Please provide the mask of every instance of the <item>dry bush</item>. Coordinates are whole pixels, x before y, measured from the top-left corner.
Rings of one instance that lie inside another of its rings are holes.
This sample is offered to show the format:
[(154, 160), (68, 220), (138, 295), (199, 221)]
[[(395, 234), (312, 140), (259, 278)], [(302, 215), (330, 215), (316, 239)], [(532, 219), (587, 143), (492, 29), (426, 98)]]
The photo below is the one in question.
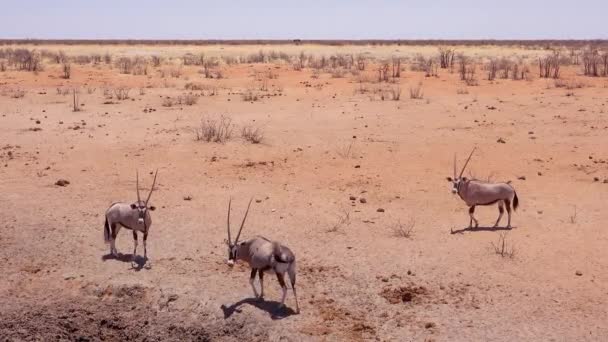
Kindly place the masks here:
[(153, 55), (151, 56), (151, 60), (153, 67), (158, 67), (162, 64), (163, 60), (163, 58), (161, 56)]
[(120, 57), (116, 62), (116, 66), (119, 70), (120, 73), (125, 74), (129, 74), (132, 72), (133, 64), (132, 60), (130, 58), (126, 57)]
[(414, 232), (415, 228), (415, 219), (411, 219), (406, 223), (404, 224), (400, 222), (400, 221), (391, 228), (392, 232), (395, 237), (407, 238), (411, 238)]
[(554, 83), (555, 88), (564, 88), (570, 90), (583, 88), (587, 87), (585, 83), (577, 80), (568, 80), (556, 79), (555, 78)]
[(386, 62), (382, 62), (378, 67), (378, 82), (388, 82), (389, 80), (389, 71), (390, 67), (388, 63)]
[(180, 68), (171, 68), (169, 71), (170, 76), (174, 78), (180, 78), (182, 74), (182, 72)]
[(602, 76), (608, 76), (608, 52), (601, 52), (594, 48), (587, 48), (582, 54), (583, 67), (583, 71), (585, 76), (591, 76), (595, 77)]
[(337, 152), (338, 155), (343, 158), (347, 159), (351, 159), (357, 158), (357, 156), (355, 148), (355, 144), (356, 140), (351, 140), (350, 143), (346, 144), (342, 146), (338, 147)]
[(401, 58), (397, 57), (393, 57), (392, 62), (392, 77), (395, 78), (400, 78), (401, 74)]
[(12, 90), (11, 95), (11, 97), (16, 99), (23, 98), (25, 96), (26, 92), (24, 90), (20, 89), (15, 89), (17, 90)]
[(34, 72), (42, 71), (43, 67), (41, 53), (35, 50), (31, 51), (27, 49), (17, 49), (11, 50), (8, 54), (8, 60), (10, 65), (15, 65), (18, 70), (22, 70)]
[(342, 214), (338, 215), (338, 217), (337, 222), (327, 229), (327, 232), (339, 232), (339, 231), (342, 227), (350, 225), (351, 222), (350, 217), (350, 213), (346, 210), (342, 210)]
[(262, 142), (264, 138), (264, 134), (263, 130), (259, 127), (255, 127), (248, 125), (249, 126), (244, 126), (241, 131), (241, 137), (247, 141), (252, 143), (253, 144), (258, 144)]
[(204, 64), (205, 60), (205, 54), (195, 55), (191, 53), (187, 53), (182, 57), (183, 61), (183, 65), (195, 65), (199, 66)]
[(496, 77), (498, 69), (498, 63), (496, 59), (492, 58), (488, 63), (486, 67), (486, 68), (488, 72), (488, 79), (489, 81), (493, 81)]
[(450, 48), (444, 47), (439, 47), (439, 62), (441, 68), (444, 69), (450, 68), (451, 69), (453, 68), (455, 52), (455, 50)]
[(569, 216), (569, 220), (571, 224), (575, 224), (577, 221), (577, 214), (578, 216), (577, 208), (575, 205), (573, 208), (573, 213)]
[(254, 102), (259, 100), (260, 98), (260, 96), (255, 92), (251, 90), (249, 90), (242, 94), (242, 97), (243, 101), (250, 102)]
[(125, 100), (129, 98), (129, 96), (130, 88), (126, 87), (119, 87), (114, 89), (114, 94), (117, 100)]
[(539, 77), (544, 78), (553, 78), (557, 79), (560, 75), (560, 67), (562, 62), (560, 58), (560, 54), (559, 51), (555, 51), (550, 55), (539, 58)]
[(391, 100), (395, 101), (399, 101), (400, 99), (401, 93), (401, 89), (399, 86), (395, 86), (388, 89), (388, 90)]
[(459, 69), (460, 79), (466, 83), (467, 85), (472, 86), (478, 85), (478, 82), (476, 78), (476, 68), (475, 64), (473, 60), (467, 56), (463, 54), (459, 54), (458, 57)]
[(423, 92), (422, 83), (419, 83), (418, 85), (414, 87), (410, 87), (409, 91), (410, 97), (410, 99), (423, 99)]
[(134, 75), (147, 75), (148, 73), (148, 62), (145, 58), (137, 56), (133, 58), (131, 66), (131, 74)]
[(64, 96), (68, 94), (69, 94), (70, 90), (69, 88), (65, 88), (60, 87), (56, 88), (57, 95), (64, 95)]
[(189, 93), (191, 94), (185, 94), (183, 97), (183, 103), (186, 105), (191, 106), (197, 103), (198, 102), (198, 98), (196, 95)]
[(458, 88), (457, 90), (457, 94), (460, 95), (464, 95), (469, 94), (469, 92), (467, 88)]
[(357, 70), (362, 71), (364, 71), (366, 66), (366, 60), (364, 56), (363, 55), (359, 55), (358, 57), (357, 55), (357, 61), (356, 59), (357, 65)]
[(229, 140), (232, 136), (233, 129), (232, 120), (228, 117), (223, 115), (218, 119), (213, 119), (205, 118), (201, 119), (200, 127), (196, 128), (195, 127), (196, 141), (215, 142), (219, 143), (223, 143)]
[(70, 79), (71, 75), (71, 64), (69, 63), (64, 63), (62, 67), (63, 69), (63, 78), (66, 79)]
[(81, 110), (80, 107), (79, 98), (78, 100), (77, 92), (74, 88), (73, 90), (73, 111), (76, 112), (80, 111)]
[(4, 60), (0, 60), (0, 72), (5, 72), (7, 69), (6, 62)]
[(104, 53), (103, 60), (105, 64), (111, 64), (112, 60), (112, 56), (108, 53), (106, 53), (105, 55)]
[(421, 55), (417, 55), (414, 60), (410, 67), (411, 70), (414, 71), (424, 72), (426, 77), (438, 77), (438, 65), (433, 58), (429, 57), (428, 59)]
[(502, 257), (514, 258), (515, 254), (515, 249), (513, 245), (507, 241), (507, 233), (502, 232), (504, 233), (500, 233), (497, 243), (491, 243), (495, 253), (496, 254), (500, 255)]
[(175, 104), (175, 100), (171, 97), (167, 97), (163, 98), (161, 105), (165, 107), (171, 107)]

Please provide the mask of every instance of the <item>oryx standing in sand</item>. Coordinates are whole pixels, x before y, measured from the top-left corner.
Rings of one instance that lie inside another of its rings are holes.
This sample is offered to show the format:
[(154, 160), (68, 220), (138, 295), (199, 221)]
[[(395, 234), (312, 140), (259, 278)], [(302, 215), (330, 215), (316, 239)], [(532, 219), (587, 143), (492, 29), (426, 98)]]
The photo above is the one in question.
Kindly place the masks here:
[(453, 183), (452, 193), (458, 194), (463, 201), (469, 206), (470, 223), (468, 228), (471, 228), (474, 222), (477, 229), (478, 223), (474, 216), (475, 207), (478, 205), (490, 205), (498, 203), (499, 215), (494, 227), (497, 227), (503, 215), (504, 211), (503, 205), (506, 206), (508, 215), (508, 223), (506, 228), (511, 228), (511, 201), (513, 204), (513, 210), (517, 209), (519, 204), (517, 195), (513, 187), (508, 183), (489, 183), (467, 178), (462, 176), (468, 163), (476, 149), (474, 147), (457, 178), (456, 173), (456, 154), (454, 157), (454, 165), (453, 174), (454, 178), (447, 177), (448, 181)]
[[(283, 292), (280, 307), (283, 307), (286, 298), (287, 288), (284, 278), (284, 274), (288, 272), (296, 303), (296, 312), (299, 313), (299, 307), (295, 285), (296, 281), (296, 258), (292, 251), (287, 247), (277, 242), (258, 236), (243, 242), (238, 242), (242, 230), (249, 211), (252, 199), (250, 200), (247, 209), (235, 240), (232, 243), (231, 236), (230, 226), (231, 198), (228, 205), (227, 227), (228, 239), (228, 265), (232, 267), (238, 260), (242, 260), (248, 263), (251, 268), (250, 283), (256, 298), (264, 299), (264, 286), (263, 281), (264, 273), (275, 273)], [(254, 284), (256, 273), (258, 274), (260, 281), (261, 291), (259, 295)]]
[(144, 259), (148, 258), (146, 246), (147, 238), (152, 222), (150, 212), (155, 210), (155, 207), (149, 205), (149, 201), (155, 186), (158, 169), (156, 171), (150, 191), (145, 201), (141, 201), (139, 190), (138, 173), (136, 172), (137, 201), (131, 204), (122, 202), (113, 203), (106, 211), (105, 215), (104, 236), (105, 243), (110, 243), (110, 253), (114, 256), (118, 255), (115, 245), (115, 241), (120, 228), (124, 227), (132, 231), (134, 241), (133, 260), (136, 256), (136, 251), (138, 243), (137, 236), (138, 231), (143, 233)]

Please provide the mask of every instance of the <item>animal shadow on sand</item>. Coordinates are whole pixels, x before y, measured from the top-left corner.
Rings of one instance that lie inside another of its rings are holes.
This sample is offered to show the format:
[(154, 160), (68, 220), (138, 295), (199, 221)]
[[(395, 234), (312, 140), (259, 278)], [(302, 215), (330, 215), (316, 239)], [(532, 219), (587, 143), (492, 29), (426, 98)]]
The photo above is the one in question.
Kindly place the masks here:
[(221, 308), (224, 314), (224, 319), (228, 318), (234, 314), (234, 312), (240, 312), (240, 307), (245, 304), (253, 306), (259, 309), (267, 312), (273, 320), (283, 319), (292, 315), (295, 314), (295, 311), (285, 306), (281, 307), (279, 302), (275, 301), (267, 301), (262, 299), (250, 298), (246, 298), (235, 303), (229, 306), (221, 305)]
[(102, 261), (111, 260), (116, 260), (127, 263), (131, 263), (132, 269), (139, 271), (145, 267), (146, 269), (150, 269), (151, 267), (149, 263), (147, 263), (148, 260), (142, 256), (136, 255), (134, 259), (132, 254), (128, 254), (118, 253), (117, 257), (111, 254), (102, 255)]
[(451, 229), (451, 234), (461, 234), (467, 231), (473, 232), (484, 231), (494, 232), (495, 231), (509, 231), (517, 227), (513, 226), (511, 228), (503, 227), (497, 226), (499, 227), (489, 226), (480, 226), (478, 227), (468, 227), (457, 230), (455, 230)]

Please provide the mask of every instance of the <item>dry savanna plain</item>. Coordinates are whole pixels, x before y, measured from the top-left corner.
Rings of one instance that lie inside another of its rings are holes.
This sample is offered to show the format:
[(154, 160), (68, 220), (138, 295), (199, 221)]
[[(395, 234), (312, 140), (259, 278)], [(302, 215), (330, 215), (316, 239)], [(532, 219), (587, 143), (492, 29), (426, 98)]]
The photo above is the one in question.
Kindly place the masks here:
[[(512, 44), (487, 45), (293, 44), (255, 45), (70, 44), (0, 45), (0, 340), (280, 341), (604, 341), (608, 339), (608, 231), (608, 107), (605, 53), (587, 46)], [(233, 229), (237, 228), (250, 198), (254, 198), (242, 238), (261, 235), (289, 246), (297, 256), (297, 285), (301, 312), (296, 315), (294, 297), (289, 290), (284, 310), (277, 307), (282, 293), (274, 275), (266, 276), (266, 300), (254, 300), (247, 265), (227, 266), (226, 211), (232, 196)], [(512, 182), (521, 204), (512, 217), (513, 229), (506, 229), (506, 214), (498, 228), (492, 228), (498, 214), (497, 205), (476, 208), (481, 227), (469, 230), (468, 206), (450, 190), (455, 153), (460, 168), (473, 147), (477, 147), (464, 175), (491, 182)], [(159, 177), (150, 203), (156, 206), (144, 261), (140, 234), (139, 257), (132, 260), (133, 238), (129, 230), (122, 229), (117, 238), (118, 258), (111, 257), (103, 238), (104, 215), (111, 202), (137, 200), (135, 174), (138, 169), (142, 193), (147, 195), (156, 169)]]

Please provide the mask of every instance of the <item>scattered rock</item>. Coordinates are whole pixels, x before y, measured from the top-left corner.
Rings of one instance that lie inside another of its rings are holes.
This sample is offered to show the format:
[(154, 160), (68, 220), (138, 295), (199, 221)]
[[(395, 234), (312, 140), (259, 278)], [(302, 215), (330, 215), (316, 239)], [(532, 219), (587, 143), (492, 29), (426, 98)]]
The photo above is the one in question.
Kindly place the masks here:
[(581, 276), (584, 274), (582, 272), (577, 270), (575, 273), (577, 276)]
[(594, 181), (597, 182), (599, 182), (600, 178), (599, 180), (599, 177), (594, 177)]
[(521, 180), (526, 180), (526, 177), (524, 176), (519, 176), (518, 179)]
[(356, 197), (355, 196), (351, 196), (350, 195), (349, 200), (354, 201), (356, 200)]
[(503, 138), (499, 138), (497, 141), (497, 143), (500, 143), (505, 144), (506, 142)]
[(184, 196), (183, 199), (185, 201), (190, 201), (192, 200), (192, 196), (188, 195), (186, 196)]
[(537, 174), (538, 176), (542, 176), (542, 172), (538, 171)]
[(71, 183), (67, 180), (63, 179), (60, 179), (55, 182), (55, 185), (64, 187), (70, 184)]
[(377, 212), (381, 212), (381, 213), (385, 212), (385, 209), (381, 208), (379, 208), (378, 207)]
[(427, 322), (426, 324), (425, 322), (425, 327), (426, 329), (430, 329), (436, 326), (436, 324), (432, 322)]
[(355, 165), (354, 169), (355, 168), (360, 168), (360, 165)]
[(363, 197), (359, 199), (360, 203), (364, 204), (368, 202), (367, 201), (365, 197), (364, 199)]

